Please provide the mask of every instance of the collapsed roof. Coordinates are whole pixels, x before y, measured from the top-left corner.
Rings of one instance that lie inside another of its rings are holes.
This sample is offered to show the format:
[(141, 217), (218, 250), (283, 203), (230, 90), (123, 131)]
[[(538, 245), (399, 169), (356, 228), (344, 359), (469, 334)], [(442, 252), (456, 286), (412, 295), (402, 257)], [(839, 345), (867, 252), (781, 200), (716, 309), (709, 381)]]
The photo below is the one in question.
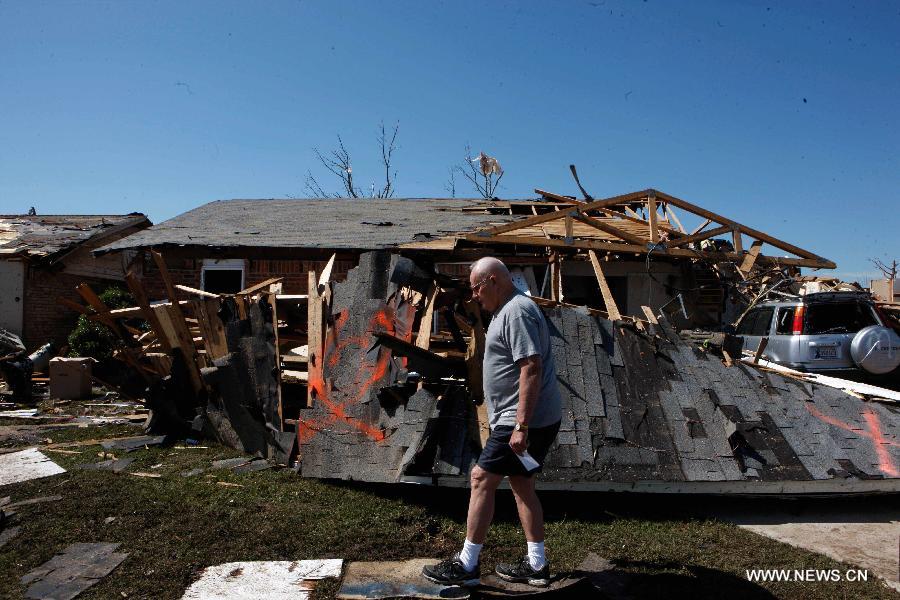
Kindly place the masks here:
[(0, 215), (0, 258), (27, 258), (52, 263), (76, 247), (89, 242), (98, 242), (115, 233), (124, 231), (133, 227), (145, 227), (151, 224), (145, 215), (138, 213), (131, 213), (126, 215)]

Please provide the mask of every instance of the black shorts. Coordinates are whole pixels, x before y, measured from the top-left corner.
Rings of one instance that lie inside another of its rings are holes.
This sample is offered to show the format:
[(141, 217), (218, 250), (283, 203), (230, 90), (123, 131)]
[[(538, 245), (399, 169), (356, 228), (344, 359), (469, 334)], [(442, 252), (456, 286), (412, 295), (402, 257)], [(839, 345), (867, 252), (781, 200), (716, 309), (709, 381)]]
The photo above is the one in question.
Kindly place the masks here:
[(477, 463), (484, 470), (497, 475), (531, 476), (541, 471), (547, 454), (557, 435), (560, 426), (560, 422), (544, 427), (528, 429), (528, 452), (539, 464), (538, 468), (528, 473), (509, 445), (510, 438), (513, 432), (513, 426), (497, 426), (492, 429)]

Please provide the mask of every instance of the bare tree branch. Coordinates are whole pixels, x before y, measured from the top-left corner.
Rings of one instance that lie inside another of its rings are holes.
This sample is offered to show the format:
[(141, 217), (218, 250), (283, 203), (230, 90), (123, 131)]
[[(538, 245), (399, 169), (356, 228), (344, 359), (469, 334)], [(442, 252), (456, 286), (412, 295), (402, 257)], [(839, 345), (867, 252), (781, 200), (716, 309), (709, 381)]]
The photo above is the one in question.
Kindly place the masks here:
[(328, 193), (313, 175), (309, 171), (305, 183), (305, 189), (318, 197), (339, 197), (360, 198), (364, 197), (391, 198), (394, 194), (397, 171), (391, 172), (391, 166), (393, 154), (397, 148), (396, 141), (399, 129), (399, 121), (394, 127), (389, 137), (382, 121), (380, 128), (380, 134), (379, 139), (385, 175), (385, 183), (383, 187), (377, 189), (373, 181), (368, 194), (355, 184), (350, 153), (345, 146), (341, 136), (337, 134), (338, 148), (327, 154), (323, 154), (318, 147), (314, 147), (313, 151), (317, 159), (327, 170), (341, 181), (343, 193)]
[(444, 189), (449, 193), (451, 198), (456, 198), (456, 192), (455, 173), (458, 167), (452, 167), (448, 169), (449, 178), (444, 185)]
[(898, 263), (896, 259), (893, 260), (890, 266), (887, 265), (879, 259), (875, 258), (873, 259), (868, 259), (880, 270), (881, 270), (887, 279), (896, 279), (897, 274), (898, 270)]

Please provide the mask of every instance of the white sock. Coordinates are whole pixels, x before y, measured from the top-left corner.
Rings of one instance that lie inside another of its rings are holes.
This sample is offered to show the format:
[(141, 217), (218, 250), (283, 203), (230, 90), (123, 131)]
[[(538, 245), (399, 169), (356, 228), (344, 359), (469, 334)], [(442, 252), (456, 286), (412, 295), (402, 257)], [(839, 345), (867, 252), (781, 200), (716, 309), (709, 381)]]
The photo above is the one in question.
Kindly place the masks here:
[(463, 548), (459, 554), (459, 559), (466, 571), (472, 571), (477, 566), (480, 553), (482, 548), (482, 544), (475, 544), (466, 539)]
[(545, 555), (544, 541), (540, 542), (527, 542), (527, 555), (531, 568), (536, 571), (541, 569), (546, 565), (547, 561)]

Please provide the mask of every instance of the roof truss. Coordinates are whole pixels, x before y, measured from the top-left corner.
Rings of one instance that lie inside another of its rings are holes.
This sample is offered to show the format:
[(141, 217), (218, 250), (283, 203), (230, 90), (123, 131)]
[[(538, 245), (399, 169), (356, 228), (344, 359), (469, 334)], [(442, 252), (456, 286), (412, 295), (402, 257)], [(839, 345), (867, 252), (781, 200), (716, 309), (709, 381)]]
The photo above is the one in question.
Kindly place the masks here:
[[(655, 256), (705, 258), (718, 261), (733, 261), (745, 269), (761, 264), (773, 264), (834, 269), (835, 263), (811, 252), (671, 195), (650, 189), (593, 201), (583, 201), (538, 189), (535, 192), (554, 202), (554, 210), (482, 230), (465, 236), (466, 241), (482, 244), (508, 244), (645, 254), (652, 251)], [(689, 244), (727, 234), (731, 235), (732, 249), (724, 252), (711, 249), (692, 249)], [(705, 220), (689, 234), (677, 214), (675, 208)], [(763, 242), (795, 256), (788, 258), (768, 256), (759, 253)], [(744, 235), (751, 239), (750, 252), (744, 250)], [(719, 226), (705, 230), (711, 224)], [(549, 233), (552, 227), (558, 234)]]

